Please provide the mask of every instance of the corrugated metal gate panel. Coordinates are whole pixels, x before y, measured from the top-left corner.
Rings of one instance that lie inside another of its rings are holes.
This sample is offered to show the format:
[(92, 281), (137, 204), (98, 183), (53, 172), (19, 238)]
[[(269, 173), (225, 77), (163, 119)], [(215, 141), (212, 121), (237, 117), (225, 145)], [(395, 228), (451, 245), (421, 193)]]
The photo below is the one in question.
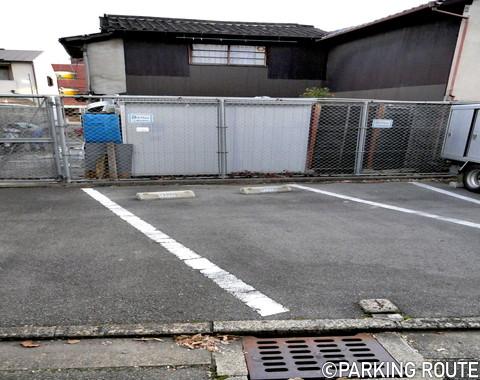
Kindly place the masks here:
[(268, 173), (293, 172), (303, 172), (305, 169), (311, 111), (311, 104), (268, 104), (260, 101), (256, 104), (226, 103), (227, 144), (228, 158), (227, 170), (231, 173), (242, 172), (246, 171)]
[(136, 176), (159, 175), (187, 175), (218, 174), (217, 144), (217, 104), (204, 103), (200, 104), (190, 103), (125, 103), (124, 121), (125, 142), (134, 145), (132, 175)]

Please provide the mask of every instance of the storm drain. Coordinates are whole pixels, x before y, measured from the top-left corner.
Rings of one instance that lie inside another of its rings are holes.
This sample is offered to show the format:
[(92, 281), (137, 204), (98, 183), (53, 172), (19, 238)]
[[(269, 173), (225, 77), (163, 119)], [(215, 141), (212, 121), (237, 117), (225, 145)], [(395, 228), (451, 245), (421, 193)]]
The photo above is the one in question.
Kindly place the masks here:
[(394, 359), (371, 334), (358, 334), (350, 336), (312, 337), (290, 338), (267, 338), (245, 337), (243, 343), (250, 380), (280, 380), (298, 377), (305, 379), (320, 379), (325, 378), (322, 370), (327, 363), (333, 363), (332, 366), (340, 366), (342, 362), (360, 366), (365, 363), (397, 363)]

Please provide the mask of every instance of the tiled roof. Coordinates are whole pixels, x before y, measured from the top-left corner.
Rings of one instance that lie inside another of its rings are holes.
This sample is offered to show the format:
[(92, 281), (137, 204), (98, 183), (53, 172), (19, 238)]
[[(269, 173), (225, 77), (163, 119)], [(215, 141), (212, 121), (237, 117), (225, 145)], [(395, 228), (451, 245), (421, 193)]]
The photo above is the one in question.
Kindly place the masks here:
[(196, 35), (200, 34), (205, 35), (212, 35), (247, 36), (295, 38), (320, 38), (327, 33), (310, 25), (282, 23), (231, 22), (227, 21), (216, 21), (185, 19), (132, 16), (110, 15), (105, 15), (99, 19), (102, 32), (131, 31), (140, 31)]
[(0, 61), (4, 61), (25, 62), (30, 62), (32, 61), (42, 53), (42, 51), (17, 50), (12, 50), (0, 49)]

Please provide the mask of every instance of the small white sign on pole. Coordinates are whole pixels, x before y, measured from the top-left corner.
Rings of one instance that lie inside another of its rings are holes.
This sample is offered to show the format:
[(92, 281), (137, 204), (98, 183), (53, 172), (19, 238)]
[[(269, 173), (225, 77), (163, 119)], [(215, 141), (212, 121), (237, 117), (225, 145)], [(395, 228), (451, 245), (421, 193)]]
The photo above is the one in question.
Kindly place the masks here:
[(372, 124), (372, 128), (380, 128), (378, 129), (392, 128), (393, 126), (393, 119), (373, 119)]

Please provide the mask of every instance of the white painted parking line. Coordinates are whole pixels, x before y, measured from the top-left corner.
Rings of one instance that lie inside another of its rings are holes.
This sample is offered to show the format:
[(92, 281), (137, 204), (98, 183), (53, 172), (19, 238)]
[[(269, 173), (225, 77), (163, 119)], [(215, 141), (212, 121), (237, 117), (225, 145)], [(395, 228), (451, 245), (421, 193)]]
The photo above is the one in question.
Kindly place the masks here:
[(228, 272), (219, 267), (207, 259), (202, 257), (193, 251), (157, 229), (152, 225), (144, 221), (96, 190), (89, 188), (84, 188), (83, 191), (129, 224), (160, 245), (179, 259), (192, 269), (197, 270), (205, 276), (213, 281), (219, 286), (257, 312), (262, 316), (269, 316), (290, 311), (280, 304), (265, 295)]
[(414, 182), (410, 182), (410, 183), (419, 187), (427, 189), (446, 195), (459, 199), (480, 205), (480, 200), (465, 196), (449, 191), (432, 186), (422, 183)]
[(462, 220), (454, 218), (446, 217), (421, 211), (405, 208), (382, 203), (370, 201), (358, 198), (336, 193), (318, 189), (300, 185), (294, 184), (290, 186), (300, 189), (317, 193), (350, 201), (365, 204), (372, 206), (391, 210), (420, 216), (428, 218), (442, 221), (456, 224), (469, 227), (474, 228), (480, 229), (480, 224)]

